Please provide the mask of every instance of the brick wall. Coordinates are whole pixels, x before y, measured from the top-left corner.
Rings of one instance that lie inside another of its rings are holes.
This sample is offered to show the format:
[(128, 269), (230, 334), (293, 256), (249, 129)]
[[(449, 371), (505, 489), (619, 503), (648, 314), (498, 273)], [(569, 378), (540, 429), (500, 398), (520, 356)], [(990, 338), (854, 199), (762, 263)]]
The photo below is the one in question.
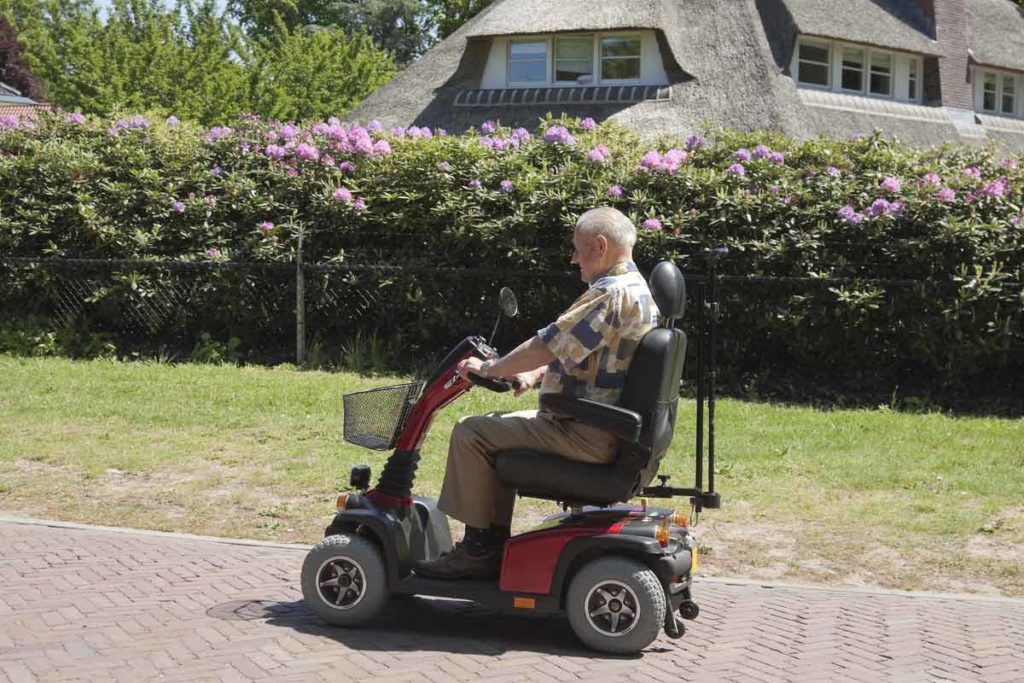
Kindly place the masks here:
[(933, 11), (936, 38), (942, 57), (938, 62), (941, 103), (945, 106), (964, 109), (973, 109), (972, 85), (969, 81), (968, 56), (968, 34), (966, 0), (917, 0)]

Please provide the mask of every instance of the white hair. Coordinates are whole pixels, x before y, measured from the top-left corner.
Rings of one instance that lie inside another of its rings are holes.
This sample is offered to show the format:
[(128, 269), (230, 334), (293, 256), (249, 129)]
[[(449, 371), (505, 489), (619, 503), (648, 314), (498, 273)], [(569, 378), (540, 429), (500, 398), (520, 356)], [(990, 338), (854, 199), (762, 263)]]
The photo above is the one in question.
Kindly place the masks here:
[(632, 249), (637, 239), (637, 233), (636, 228), (630, 219), (620, 211), (612, 207), (599, 207), (585, 212), (578, 220), (575, 228), (580, 234), (592, 237), (603, 234), (611, 244)]

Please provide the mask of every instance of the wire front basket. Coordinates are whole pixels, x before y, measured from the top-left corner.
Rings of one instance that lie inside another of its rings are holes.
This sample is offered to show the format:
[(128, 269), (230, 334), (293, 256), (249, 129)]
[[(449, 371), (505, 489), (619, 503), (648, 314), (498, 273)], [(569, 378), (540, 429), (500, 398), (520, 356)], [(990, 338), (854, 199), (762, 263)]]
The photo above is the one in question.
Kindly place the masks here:
[(344, 415), (344, 439), (350, 443), (374, 450), (389, 450), (394, 448), (407, 418), (415, 404), (423, 382), (414, 382), (351, 393), (343, 395)]

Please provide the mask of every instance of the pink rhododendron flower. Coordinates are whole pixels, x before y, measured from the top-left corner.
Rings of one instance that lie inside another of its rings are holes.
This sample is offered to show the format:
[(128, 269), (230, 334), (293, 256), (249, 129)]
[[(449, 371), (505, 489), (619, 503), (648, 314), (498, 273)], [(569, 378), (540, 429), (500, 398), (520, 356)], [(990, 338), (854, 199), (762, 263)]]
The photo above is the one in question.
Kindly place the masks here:
[(546, 142), (572, 147), (576, 146), (576, 138), (563, 126), (553, 126), (544, 133), (544, 138)]
[(367, 132), (374, 134), (379, 132), (383, 130), (383, 124), (378, 120), (371, 120), (366, 127)]
[[(764, 145), (757, 145), (752, 155), (754, 159), (761, 159), (771, 154), (771, 149)], [(740, 151), (746, 151), (745, 149)]]
[(77, 113), (72, 113), (67, 116), (67, 121), (72, 124), (77, 125), (83, 124), (86, 120), (84, 115)]
[(447, 132), (446, 129), (442, 128), (435, 128), (434, 133), (435, 136), (439, 137), (443, 137), (447, 136)]
[(318, 123), (312, 126), (311, 131), (314, 135), (324, 135), (330, 130), (330, 126), (324, 123)]
[(366, 201), (362, 198), (356, 198), (352, 204), (352, 207), (355, 211), (360, 212), (364, 211), (367, 207)]
[(662, 225), (661, 221), (655, 218), (648, 218), (642, 224), (642, 228), (653, 231), (658, 231), (662, 230)]
[(268, 221), (264, 221), (259, 224), (259, 229), (265, 232), (268, 232), (273, 230), (275, 226), (273, 222)]
[(312, 161), (318, 160), (320, 157), (320, 152), (314, 146), (304, 142), (297, 144), (295, 151), (295, 156), (301, 160)]
[(740, 163), (735, 163), (730, 166), (727, 170), (728, 174), (738, 177), (745, 177), (745, 167)]
[(745, 148), (740, 148), (733, 155), (736, 160), (740, 162), (748, 162), (751, 160), (752, 156), (751, 152)]
[(497, 130), (497, 126), (494, 121), (489, 120), (481, 123), (481, 132), (487, 135), (491, 135)]
[(877, 217), (888, 215), (892, 209), (892, 205), (887, 200), (880, 198), (873, 202), (868, 211), (868, 216)]
[(618, 199), (624, 196), (624, 192), (620, 185), (616, 184), (608, 188), (606, 192), (609, 197), (616, 199)]
[(780, 152), (772, 152), (768, 157), (769, 162), (774, 165), (780, 165), (784, 163), (785, 159), (784, 154)]
[(346, 204), (352, 202), (353, 196), (350, 190), (345, 187), (339, 187), (332, 192), (332, 199)]
[(938, 201), (946, 203), (953, 202), (956, 198), (956, 194), (954, 190), (948, 187), (944, 187), (936, 193), (935, 197)]
[(504, 193), (511, 193), (514, 189), (514, 184), (509, 180), (502, 180), (500, 183), (500, 190)]
[(186, 205), (180, 201), (174, 201), (171, 205), (171, 211), (178, 213), (182, 213), (186, 211)]
[(467, 188), (473, 190), (478, 190), (482, 189), (482, 182), (478, 179), (472, 179), (467, 184)]
[(580, 122), (580, 126), (582, 130), (589, 131), (593, 131), (597, 125), (595, 120), (591, 117), (587, 117)]
[(443, 161), (437, 164), (437, 170), (442, 173), (447, 173), (451, 171), (451, 165), (447, 162)]
[(1018, 164), (1016, 160), (1012, 158), (1005, 158), (1001, 163), (1001, 168), (1008, 170), (1017, 170)]
[(299, 128), (291, 124), (287, 124), (281, 128), (279, 132), (280, 136), (286, 140), (291, 140), (295, 138), (300, 132)]
[(287, 153), (284, 147), (274, 144), (270, 144), (265, 148), (264, 153), (267, 156), (279, 160), (285, 157)]
[(1000, 178), (985, 185), (981, 192), (982, 196), (993, 198), (1001, 197), (1005, 195), (1009, 183), (1005, 177), (1000, 177)]
[(511, 135), (512, 138), (517, 140), (521, 142), (531, 139), (531, 133), (527, 129), (520, 127), (515, 130)]
[(837, 178), (841, 176), (841, 171), (837, 168), (833, 166), (829, 166), (825, 171), (828, 176), (833, 178)]
[(175, 115), (169, 115), (166, 120), (166, 124), (171, 128), (177, 128), (180, 124), (179, 120)]
[(898, 193), (902, 190), (900, 181), (896, 178), (891, 176), (885, 178), (880, 185), (881, 189), (887, 192), (894, 193)]
[(923, 176), (919, 182), (919, 184), (924, 185), (928, 185), (937, 186), (941, 184), (941, 179), (938, 174), (933, 172), (929, 172)]
[(357, 169), (356, 164), (348, 160), (346, 160), (339, 163), (338, 167), (341, 172), (349, 175), (354, 174)]
[(845, 205), (837, 211), (837, 215), (845, 221), (848, 225), (855, 226), (861, 224), (864, 220), (864, 215), (858, 212), (851, 205)]
[(405, 134), (405, 127), (400, 126), (393, 127), (391, 132), (394, 137), (403, 137)]
[(690, 150), (698, 149), (702, 147), (706, 144), (704, 138), (698, 135), (692, 135), (687, 138), (685, 144), (686, 148)]
[(1016, 227), (1020, 227), (1022, 223), (1022, 215), (1017, 215), (1010, 218), (1010, 223)]
[(598, 164), (603, 164), (607, 161), (611, 154), (610, 149), (604, 145), (598, 145), (592, 148), (588, 154), (588, 159), (592, 162)]
[(966, 168), (963, 172), (963, 175), (976, 180), (981, 180), (982, 174), (980, 168), (976, 166)]
[(392, 153), (392, 148), (388, 141), (384, 139), (380, 139), (373, 143), (372, 150), (372, 154), (376, 156), (385, 156)]

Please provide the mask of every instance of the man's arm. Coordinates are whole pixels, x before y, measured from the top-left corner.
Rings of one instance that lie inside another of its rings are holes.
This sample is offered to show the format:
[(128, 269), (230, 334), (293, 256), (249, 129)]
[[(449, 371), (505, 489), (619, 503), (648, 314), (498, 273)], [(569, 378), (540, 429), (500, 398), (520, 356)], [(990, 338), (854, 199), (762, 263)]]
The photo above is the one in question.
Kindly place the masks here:
[(539, 337), (535, 336), (524, 342), (507, 354), (494, 361), (489, 361), (485, 371), (481, 371), (482, 361), (477, 358), (469, 358), (460, 362), (458, 366), (459, 373), (464, 377), (471, 373), (498, 378), (511, 378), (524, 373), (539, 374), (556, 357)]

